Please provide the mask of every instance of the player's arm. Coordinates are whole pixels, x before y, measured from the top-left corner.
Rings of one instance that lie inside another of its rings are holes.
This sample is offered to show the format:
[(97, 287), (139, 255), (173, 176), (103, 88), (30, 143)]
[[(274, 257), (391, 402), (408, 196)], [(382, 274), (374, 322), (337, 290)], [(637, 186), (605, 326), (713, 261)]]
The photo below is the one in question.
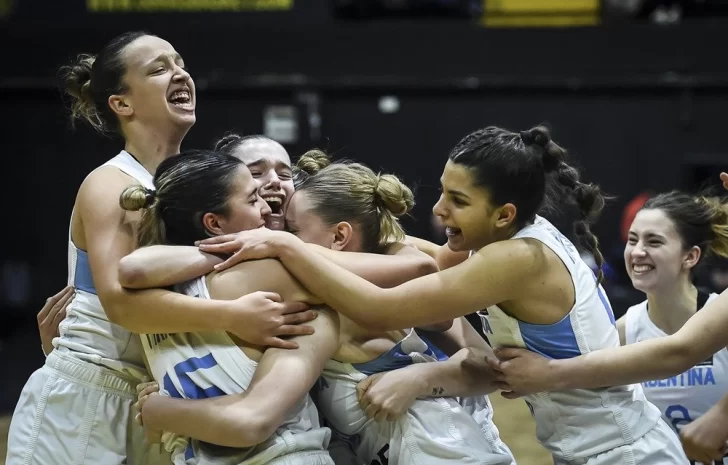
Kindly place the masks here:
[(223, 259), (211, 254), (201, 252), (197, 246), (178, 246), (154, 245), (137, 249), (130, 254), (122, 258), (119, 263), (119, 280), (124, 288), (139, 289), (165, 287), (197, 278), (211, 272), (216, 264), (221, 263)]
[(466, 317), (460, 317), (453, 320), (451, 328), (444, 332), (436, 331), (423, 331), (418, 328), (418, 333), (421, 333), (439, 349), (444, 352), (447, 356), (452, 356), (463, 348), (474, 348), (483, 351), (487, 351), (491, 350), (482, 336), (475, 330)]
[(198, 299), (160, 289), (140, 291), (128, 291), (120, 284), (117, 263), (133, 250), (135, 242), (133, 226), (127, 214), (119, 205), (119, 195), (130, 183), (130, 179), (113, 168), (100, 168), (86, 178), (79, 191), (75, 212), (81, 216), (93, 280), (100, 300), (109, 320), (137, 333), (180, 332), (224, 329), (231, 317), (231, 311), (224, 302)]
[(411, 242), (417, 248), (431, 257), (435, 260), (439, 269), (442, 270), (446, 269), (461, 263), (468, 258), (470, 252), (454, 252), (446, 244), (442, 245), (438, 245), (426, 240), (412, 236), (407, 236), (407, 240)]
[[(437, 340), (448, 348), (448, 353), (453, 354), (447, 361), (420, 363), (396, 370), (379, 373), (369, 377), (359, 383), (357, 387), (360, 405), (367, 416), (376, 420), (393, 420), (404, 414), (418, 398), (449, 396), (470, 396), (486, 394), (496, 390), (494, 373), (487, 365), (485, 357), (492, 356), (492, 352), (485, 342), (475, 331), (465, 317), (454, 320), (453, 328), (444, 333), (433, 334), (431, 340)], [(443, 345), (436, 344), (442, 350)]]
[[(288, 270), (304, 284), (309, 290), (335, 309), (362, 326), (379, 330), (391, 330), (412, 327), (420, 327), (459, 317), (498, 303), (522, 297), (524, 292), (523, 282), (540, 277), (545, 265), (540, 247), (528, 241), (502, 241), (485, 247), (464, 262), (451, 268), (415, 279), (393, 288), (383, 289), (363, 280), (303, 247), (299, 239), (268, 231), (248, 231), (250, 236), (266, 236), (266, 245), (272, 246), (273, 253), (279, 256)], [(507, 267), (494, 267), (494, 263), (510, 263)], [(271, 251), (260, 248), (265, 254)]]
[(501, 372), (498, 379), (504, 383), (503, 389), (513, 391), (512, 397), (543, 391), (585, 388), (595, 388), (636, 383), (675, 376), (698, 364), (723, 348), (728, 340), (728, 292), (724, 291), (720, 296), (709, 303), (686, 322), (682, 328), (672, 335), (639, 342), (616, 348), (604, 349), (570, 359), (550, 360), (523, 349), (498, 349), (495, 354), (500, 361), (492, 361), (492, 367)]
[(337, 314), (329, 310), (319, 310), (319, 316), (312, 324), (316, 330), (313, 335), (296, 337), (300, 348), (293, 350), (267, 349), (257, 366), (253, 380), (245, 393), (202, 400), (175, 399), (162, 396), (152, 396), (142, 405), (142, 418), (146, 429), (167, 431), (227, 447), (249, 447), (266, 441), (285, 420), (287, 416), (313, 386), (320, 375), (326, 361), (332, 357), (338, 348), (339, 323)]
[[(119, 264), (119, 279), (123, 286), (129, 288), (148, 288), (163, 287), (186, 281), (211, 272), (215, 264), (222, 263), (222, 258), (202, 252), (195, 246), (170, 246), (156, 245), (141, 248), (122, 258)], [(357, 275), (381, 287), (391, 287), (438, 270), (435, 261), (424, 253), (402, 244), (394, 244), (390, 246), (387, 254), (378, 254), (338, 251), (333, 250), (313, 244), (305, 244), (312, 250)]]
[(336, 251), (313, 244), (306, 244), (306, 246), (333, 263), (378, 286), (384, 288), (393, 287), (413, 279), (438, 271), (437, 265), (433, 259), (426, 254), (406, 245), (399, 243), (395, 243), (389, 246), (386, 254), (364, 253), (358, 252)]

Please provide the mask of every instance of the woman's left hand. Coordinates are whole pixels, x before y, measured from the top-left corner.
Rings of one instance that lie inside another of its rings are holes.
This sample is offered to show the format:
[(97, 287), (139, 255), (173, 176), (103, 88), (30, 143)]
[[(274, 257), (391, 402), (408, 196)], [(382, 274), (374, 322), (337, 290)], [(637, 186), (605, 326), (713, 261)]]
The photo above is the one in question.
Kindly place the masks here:
[(160, 430), (151, 430), (147, 427), (144, 426), (142, 414), (144, 405), (151, 396), (159, 395), (159, 384), (155, 381), (150, 382), (144, 382), (137, 385), (137, 393), (138, 399), (134, 406), (137, 413), (134, 420), (144, 428), (145, 436), (149, 444), (161, 443), (162, 431)]
[(408, 369), (404, 368), (387, 372), (379, 373), (372, 375), (360, 382), (357, 386), (357, 393), (361, 407), (367, 416), (377, 421), (392, 421), (404, 414), (419, 396), (423, 388), (419, 377), (412, 375)]
[(206, 239), (196, 243), (201, 251), (212, 254), (230, 255), (224, 262), (215, 266), (215, 271), (222, 271), (246, 260), (270, 258), (277, 258), (281, 249), (287, 242), (296, 239), (292, 234), (281, 231), (275, 231), (265, 228), (258, 228), (237, 233), (218, 236)]

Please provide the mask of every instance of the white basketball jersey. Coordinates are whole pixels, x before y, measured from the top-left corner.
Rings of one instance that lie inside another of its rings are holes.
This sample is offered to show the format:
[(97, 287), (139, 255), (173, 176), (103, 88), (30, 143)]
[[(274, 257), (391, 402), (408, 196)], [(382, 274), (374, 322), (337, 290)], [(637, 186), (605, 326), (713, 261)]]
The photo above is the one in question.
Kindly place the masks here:
[[(333, 360), (326, 363), (323, 375), (315, 389), (315, 395), (320, 412), (338, 440), (348, 445), (356, 458), (356, 463), (370, 465), (441, 465), (452, 464), (511, 465), (515, 463), (510, 451), (500, 440), (497, 429), (492, 422), (492, 410), (486, 396), (482, 396), (479, 401), (474, 399), (437, 398), (417, 399), (406, 414), (394, 421), (378, 423), (367, 417), (359, 405), (356, 388), (357, 384), (368, 376), (376, 373), (398, 369), (416, 363), (436, 362), (447, 358), (444, 354), (414, 331), (410, 332), (388, 352), (369, 362), (356, 364), (344, 363)], [(336, 456), (336, 463), (354, 463), (350, 460), (346, 462)]]
[[(619, 338), (610, 304), (602, 288), (598, 286), (593, 272), (582, 259), (573, 244), (545, 219), (537, 216), (535, 222), (519, 231), (513, 238), (533, 238), (545, 244), (560, 258), (570, 273), (575, 291), (575, 304), (569, 313), (559, 322), (548, 325), (529, 324), (511, 317), (495, 305), (481, 313), (484, 332), (494, 347), (523, 347), (552, 359), (567, 359), (604, 348), (620, 346)], [(647, 401), (639, 384), (601, 389), (580, 389), (539, 393), (524, 397), (535, 419), (538, 439), (560, 461), (579, 461), (614, 448), (631, 443), (655, 427), (660, 418), (660, 412)]]
[[(224, 331), (210, 332), (142, 335), (142, 343), (151, 372), (165, 394), (177, 398), (196, 399), (207, 398), (245, 392), (251, 381), (258, 364), (247, 356)], [(296, 452), (320, 451), (324, 454), (330, 438), (330, 430), (320, 426), (316, 408), (307, 393), (291, 412), (286, 420), (267, 441), (254, 447), (244, 449), (223, 447), (194, 440), (189, 441), (177, 439), (165, 443), (176, 465), (255, 465), (268, 463), (272, 459)], [(210, 300), (204, 276), (179, 286), (175, 290), (185, 294)]]
[[(67, 309), (67, 315), (59, 327), (60, 337), (54, 339), (53, 344), (57, 350), (71, 352), (80, 359), (107, 367), (138, 380), (146, 375), (142, 357), (142, 352), (138, 337), (120, 326), (110, 322), (98, 298), (92, 276), (87, 252), (78, 248), (73, 244), (69, 227), (68, 254), (68, 284), (74, 286), (76, 290), (75, 296)], [(147, 188), (153, 188), (153, 177), (137, 160), (125, 151), (121, 152), (102, 166), (114, 166)]]
[[(642, 384), (647, 399), (661, 411), (663, 419), (676, 432), (685, 425), (699, 418), (720, 401), (722, 397), (728, 393), (728, 350), (724, 348), (702, 363), (679, 375), (662, 380), (649, 381)], [(666, 334), (653, 323), (648, 314), (647, 300), (630, 308), (625, 315), (625, 338), (627, 344), (666, 336)], [(718, 294), (711, 294), (707, 302), (716, 298)], [(724, 458), (722, 463), (728, 464), (728, 458)]]

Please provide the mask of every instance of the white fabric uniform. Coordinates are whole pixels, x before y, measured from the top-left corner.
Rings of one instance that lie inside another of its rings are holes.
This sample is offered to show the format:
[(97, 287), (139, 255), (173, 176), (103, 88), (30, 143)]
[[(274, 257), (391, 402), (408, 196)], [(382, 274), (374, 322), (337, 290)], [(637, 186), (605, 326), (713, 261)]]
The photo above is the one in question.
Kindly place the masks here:
[[(647, 401), (639, 384), (601, 389), (580, 389), (539, 393), (524, 397), (535, 418), (538, 439), (552, 453), (556, 464), (688, 464), (678, 439), (661, 420), (659, 410)], [(511, 317), (496, 305), (481, 313), (484, 332), (494, 347), (522, 347), (552, 359), (570, 358), (608, 347), (619, 347), (619, 338), (610, 304), (601, 286), (597, 285), (595, 275), (582, 259), (574, 245), (543, 217), (536, 217), (535, 222), (519, 231), (513, 238), (533, 238), (545, 244), (560, 258), (570, 273), (575, 291), (575, 304), (569, 313), (559, 322), (548, 325), (529, 324)], [(666, 442), (657, 445), (658, 436)]]
[[(198, 399), (245, 392), (252, 380), (257, 364), (244, 353), (224, 331), (210, 332), (142, 335), (142, 344), (154, 379), (158, 381), (163, 394), (177, 398)], [(262, 464), (329, 465), (334, 463), (326, 450), (331, 434), (329, 429), (320, 426), (316, 408), (307, 393), (291, 412), (286, 420), (267, 441), (251, 448), (229, 448), (178, 437), (165, 437), (165, 446), (172, 454), (173, 463), (177, 465), (257, 465)], [(178, 291), (192, 296), (210, 299), (204, 276), (176, 287)]]
[[(643, 389), (648, 400), (662, 412), (662, 418), (678, 433), (680, 428), (702, 416), (728, 393), (728, 350), (724, 348), (702, 363), (679, 375), (662, 380), (651, 381), (642, 383)], [(625, 315), (625, 338), (627, 344), (666, 336), (666, 334), (653, 323), (648, 314), (647, 300), (630, 308)], [(718, 294), (712, 294), (708, 297), (707, 303), (716, 298)], [(724, 457), (720, 464), (728, 465), (728, 458)]]
[(376, 359), (363, 364), (350, 364), (332, 360), (327, 363), (317, 387), (316, 399), (320, 411), (336, 437), (349, 446), (356, 456), (356, 460), (340, 461), (335, 455), (336, 463), (376, 465), (438, 465), (453, 464), (510, 465), (515, 463), (511, 452), (499, 437), (498, 430), (492, 422), (492, 410), (486, 397), (460, 400), (446, 397), (417, 400), (405, 415), (394, 421), (378, 423), (366, 417), (357, 400), (356, 385), (368, 376), (376, 373), (394, 370), (415, 363), (432, 362), (445, 359), (445, 355), (428, 343), (414, 331), (410, 331), (405, 338), (389, 351)]
[[(76, 286), (76, 294), (67, 309), (67, 315), (60, 325), (60, 336), (53, 341), (55, 349), (47, 358), (44, 366), (32, 374), (22, 391), (10, 425), (6, 463), (13, 465), (80, 465), (84, 464), (97, 465), (169, 463), (169, 454), (159, 454), (158, 448), (145, 445), (143, 432), (134, 421), (133, 403), (136, 399), (136, 384), (146, 375), (139, 338), (123, 328), (109, 321), (99, 301), (91, 274), (87, 253), (74, 247), (69, 230), (68, 253), (68, 284)], [(153, 188), (152, 177), (128, 152), (123, 151), (103, 165), (116, 167), (146, 187)]]

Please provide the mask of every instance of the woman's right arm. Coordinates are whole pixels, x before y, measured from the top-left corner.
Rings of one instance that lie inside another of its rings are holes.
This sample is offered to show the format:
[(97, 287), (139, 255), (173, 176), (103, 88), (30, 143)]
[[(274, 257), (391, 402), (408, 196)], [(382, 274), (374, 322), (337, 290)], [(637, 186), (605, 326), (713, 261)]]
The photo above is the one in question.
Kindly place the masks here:
[[(124, 287), (134, 289), (164, 287), (193, 279), (211, 272), (214, 266), (225, 261), (218, 256), (205, 253), (192, 246), (170, 246), (156, 245), (138, 249), (121, 259), (119, 266), (119, 279)], [(394, 244), (390, 248), (390, 253), (384, 254), (338, 251), (312, 244), (305, 244), (312, 250), (357, 275), (382, 287), (392, 287), (420, 276), (438, 271), (435, 261), (415, 248)]]
[(213, 271), (215, 265), (224, 261), (218, 256), (201, 252), (197, 246), (179, 246), (153, 245), (140, 248), (121, 259), (118, 266), (119, 279), (122, 286), (129, 289), (144, 289), (170, 286), (197, 278)]
[[(249, 342), (267, 344), (271, 342), (274, 334), (280, 334), (281, 325), (288, 325), (314, 318), (313, 311), (288, 316), (281, 321), (281, 314), (292, 307), (278, 302), (272, 302), (268, 312), (260, 312), (261, 296), (248, 296), (232, 301), (221, 301), (200, 299), (160, 289), (132, 291), (126, 289), (120, 284), (117, 263), (133, 250), (135, 242), (132, 216), (119, 207), (119, 194), (130, 184), (129, 178), (112, 168), (101, 168), (87, 177), (80, 188), (76, 204), (76, 214), (80, 215), (92, 274), (97, 293), (109, 320), (137, 333), (167, 333), (212, 330), (226, 330)], [(286, 334), (310, 334), (310, 327), (288, 327)]]
[(315, 334), (295, 338), (299, 345), (297, 350), (268, 349), (260, 360), (251, 383), (244, 393), (223, 396), (201, 400), (176, 399), (159, 395), (151, 396), (142, 403), (142, 420), (146, 429), (167, 431), (218, 445), (233, 447), (251, 447), (264, 441), (270, 437), (313, 386), (324, 367), (325, 362), (332, 357), (338, 348), (338, 314), (329, 310), (321, 310), (319, 316), (312, 324), (316, 330)]
[(724, 291), (720, 296), (709, 303), (686, 322), (682, 328), (672, 335), (639, 342), (616, 348), (603, 349), (570, 359), (550, 360), (527, 350), (508, 348), (495, 350), (498, 360), (490, 360), (491, 367), (497, 371), (500, 389), (511, 392), (503, 395), (512, 398), (543, 391), (585, 388), (595, 388), (636, 383), (676, 376), (701, 362), (728, 345), (728, 291)]
[(446, 269), (461, 263), (468, 258), (470, 252), (455, 252), (450, 249), (447, 244), (439, 245), (423, 239), (412, 236), (407, 236), (407, 240), (411, 242), (416, 248), (434, 258), (440, 270)]

